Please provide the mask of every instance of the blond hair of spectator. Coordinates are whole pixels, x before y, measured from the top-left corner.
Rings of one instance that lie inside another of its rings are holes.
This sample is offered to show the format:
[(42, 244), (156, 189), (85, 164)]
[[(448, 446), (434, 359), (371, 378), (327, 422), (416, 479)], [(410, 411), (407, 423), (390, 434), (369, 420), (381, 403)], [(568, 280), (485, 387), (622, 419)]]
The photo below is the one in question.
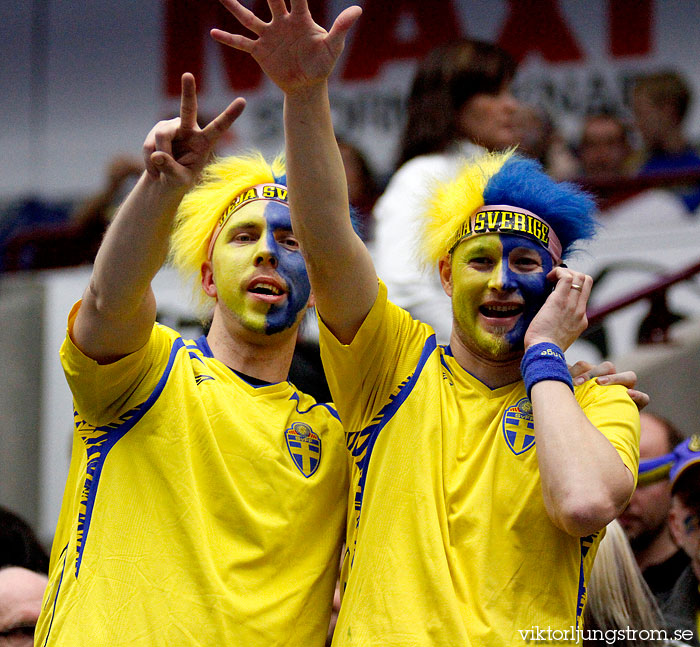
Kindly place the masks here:
[[(592, 638), (584, 641), (584, 645), (592, 646), (606, 644), (602, 637), (606, 631), (625, 629), (645, 630), (643, 635), (658, 638), (663, 625), (663, 619), (653, 596), (642, 576), (624, 531), (615, 519), (607, 527), (605, 536), (600, 544), (592, 570), (588, 588), (587, 603), (584, 613), (584, 622), (585, 636)], [(641, 640), (637, 637), (618, 640), (615, 644), (620, 645), (650, 646), (659, 644), (657, 640)], [(603, 634), (596, 632), (600, 640), (592, 639), (594, 630), (597, 630)]]

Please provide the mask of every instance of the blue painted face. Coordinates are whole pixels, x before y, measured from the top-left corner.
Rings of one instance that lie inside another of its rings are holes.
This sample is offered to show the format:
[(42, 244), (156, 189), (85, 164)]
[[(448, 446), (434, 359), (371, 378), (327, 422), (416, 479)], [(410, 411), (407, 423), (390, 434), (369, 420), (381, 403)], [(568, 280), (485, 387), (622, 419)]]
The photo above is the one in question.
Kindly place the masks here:
[(292, 327), (307, 303), (310, 295), (310, 285), (304, 261), (297, 240), (292, 234), (289, 208), (281, 203), (269, 201), (255, 201), (244, 206), (232, 214), (216, 241), (212, 257), (213, 271), (219, 299), (246, 328), (270, 335)]
[[(503, 249), (502, 258), (502, 267), (504, 288), (511, 288), (520, 292), (524, 301), (524, 310), (521, 317), (512, 330), (506, 335), (506, 339), (513, 348), (522, 348), (524, 337), (527, 329), (549, 295), (552, 285), (546, 281), (546, 276), (553, 268), (552, 258), (542, 247), (533, 241), (522, 236), (512, 235), (499, 235)], [(529, 249), (536, 251), (540, 258), (542, 271), (532, 273), (519, 271), (518, 265), (523, 263), (523, 259), (511, 258), (518, 256), (517, 251), (522, 248)]]
[(551, 257), (540, 245), (522, 236), (492, 233), (467, 239), (455, 248), (451, 261), (452, 305), (457, 332), (466, 346), (479, 356), (498, 361), (509, 360), (521, 350), (526, 330), (548, 296), (550, 289), (546, 276), (553, 266)]
[(268, 246), (277, 255), (279, 263), (276, 270), (288, 285), (288, 298), (285, 304), (272, 306), (266, 318), (265, 330), (266, 334), (273, 334), (289, 327), (295, 322), (298, 314), (307, 304), (310, 294), (310, 285), (304, 260), (297, 243), (296, 249), (290, 249), (287, 245), (277, 242), (280, 232), (291, 232), (291, 221), (288, 207), (276, 202), (269, 202), (266, 207), (264, 214), (268, 224), (267, 229)]

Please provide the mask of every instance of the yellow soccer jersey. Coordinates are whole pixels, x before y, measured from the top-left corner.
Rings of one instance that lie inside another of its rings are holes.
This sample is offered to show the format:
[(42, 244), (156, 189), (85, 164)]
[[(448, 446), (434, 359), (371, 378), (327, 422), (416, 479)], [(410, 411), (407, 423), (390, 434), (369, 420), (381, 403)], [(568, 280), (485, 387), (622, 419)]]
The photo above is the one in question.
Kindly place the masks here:
[[(82, 354), (68, 336), (60, 353), (76, 408), (72, 464), (51, 557), (50, 580), (37, 630), (36, 645), (81, 647), (156, 646), (323, 646), (325, 641), (345, 524), (348, 478), (344, 436), (335, 410), (299, 392), (288, 382), (254, 387), (213, 357), (205, 338), (186, 342), (176, 332), (157, 324), (144, 348), (110, 365), (99, 365)], [(78, 307), (72, 311), (69, 330)]]
[[(353, 460), (346, 557), (341, 578), (344, 595), (332, 645), (412, 647), (438, 646), (499, 647), (526, 644), (527, 635), (519, 633), (536, 627), (566, 630), (580, 628), (587, 578), (601, 535), (573, 538), (554, 526), (547, 515), (541, 492), (531, 405), (521, 382), (492, 390), (460, 367), (446, 347), (436, 346), (433, 330), (386, 300), (386, 289), (381, 283), (378, 299), (350, 346), (341, 345), (321, 322), (321, 352), (332, 393), (346, 430), (347, 443)], [(637, 474), (639, 426), (637, 409), (622, 387), (602, 387), (590, 382), (576, 389), (576, 399), (594, 425), (610, 440), (631, 472)]]

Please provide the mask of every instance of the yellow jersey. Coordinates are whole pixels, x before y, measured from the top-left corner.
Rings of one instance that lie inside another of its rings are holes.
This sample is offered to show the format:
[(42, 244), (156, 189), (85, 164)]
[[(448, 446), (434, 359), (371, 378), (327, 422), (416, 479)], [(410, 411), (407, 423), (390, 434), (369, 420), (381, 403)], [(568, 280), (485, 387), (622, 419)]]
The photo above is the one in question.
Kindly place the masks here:
[[(112, 364), (100, 365), (81, 353), (68, 334), (60, 355), (74, 397), (75, 419), (72, 463), (51, 556), (50, 579), (36, 633), (36, 645), (81, 647), (154, 646), (322, 646), (325, 642), (344, 531), (348, 482), (343, 432), (334, 407), (316, 402), (287, 382), (255, 387), (212, 356), (205, 337), (193, 342), (156, 323), (144, 348)], [(78, 304), (70, 315), (69, 332), (77, 312)]]
[[(458, 365), (447, 347), (436, 346), (433, 330), (386, 300), (386, 289), (381, 283), (378, 298), (352, 343), (342, 346), (321, 322), (321, 352), (331, 390), (346, 431), (347, 443), (352, 459), (347, 548), (341, 579), (342, 603), (333, 641), (333, 646), (481, 646), (501, 647), (527, 643), (527, 631), (535, 627), (574, 631), (580, 629), (588, 576), (601, 534), (575, 538), (556, 528), (545, 511), (539, 474), (532, 409), (522, 381), (492, 390)], [(632, 473), (637, 474), (639, 427), (638, 411), (623, 387), (602, 387), (591, 381), (575, 389), (575, 397), (591, 422), (608, 438)]]

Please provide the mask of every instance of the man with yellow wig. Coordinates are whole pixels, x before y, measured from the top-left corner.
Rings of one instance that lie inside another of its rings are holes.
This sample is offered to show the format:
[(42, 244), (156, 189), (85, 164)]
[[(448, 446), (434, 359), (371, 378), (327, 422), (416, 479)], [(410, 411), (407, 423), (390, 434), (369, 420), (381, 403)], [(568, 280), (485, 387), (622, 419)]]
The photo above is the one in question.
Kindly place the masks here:
[[(119, 211), (101, 246), (87, 290), (71, 312), (61, 357), (74, 398), (75, 422), (72, 463), (51, 557), (50, 580), (37, 630), (36, 645), (128, 647), (161, 645), (266, 647), (323, 645), (326, 638), (344, 526), (348, 483), (343, 433), (334, 408), (318, 404), (286, 381), (301, 317), (312, 298), (303, 259), (291, 228), (283, 163), (279, 159), (269, 166), (260, 155), (222, 159), (205, 166), (217, 141), (244, 108), (239, 98), (202, 131), (197, 127), (194, 77), (183, 75), (180, 118), (157, 124), (143, 144), (147, 169)], [(191, 280), (212, 323), (207, 336), (192, 341), (155, 322), (156, 302), (149, 284), (165, 259), (173, 221), (172, 262)]]
[(221, 0), (256, 39), (214, 30), (214, 39), (250, 53), (285, 94), (285, 126), (292, 219), (305, 256), (320, 321), (322, 356), (331, 390), (346, 431), (352, 459), (351, 496), (354, 514), (348, 524), (347, 552), (341, 579), (343, 600), (332, 644), (340, 646), (509, 646), (539, 640), (577, 642), (586, 594), (586, 581), (603, 528), (623, 510), (633, 490), (637, 471), (639, 423), (637, 409), (622, 387), (603, 388), (591, 381), (574, 388), (562, 353), (586, 327), (586, 307), (591, 278), (563, 267), (562, 259), (577, 240), (590, 236), (594, 228), (592, 200), (572, 186), (551, 181), (535, 163), (506, 152), (467, 163), (456, 180), (437, 187), (426, 207), (423, 256), (435, 265), (453, 307), (453, 329), (449, 346), (436, 346), (434, 331), (388, 301), (385, 287), (378, 281), (369, 254), (351, 228), (342, 163), (333, 134), (326, 82), (344, 45), (345, 34), (360, 14), (358, 6), (344, 10), (328, 33), (313, 22), (305, 0), (292, 0), (290, 11), (282, 0), (268, 0), (273, 19), (266, 24), (236, 0)]

